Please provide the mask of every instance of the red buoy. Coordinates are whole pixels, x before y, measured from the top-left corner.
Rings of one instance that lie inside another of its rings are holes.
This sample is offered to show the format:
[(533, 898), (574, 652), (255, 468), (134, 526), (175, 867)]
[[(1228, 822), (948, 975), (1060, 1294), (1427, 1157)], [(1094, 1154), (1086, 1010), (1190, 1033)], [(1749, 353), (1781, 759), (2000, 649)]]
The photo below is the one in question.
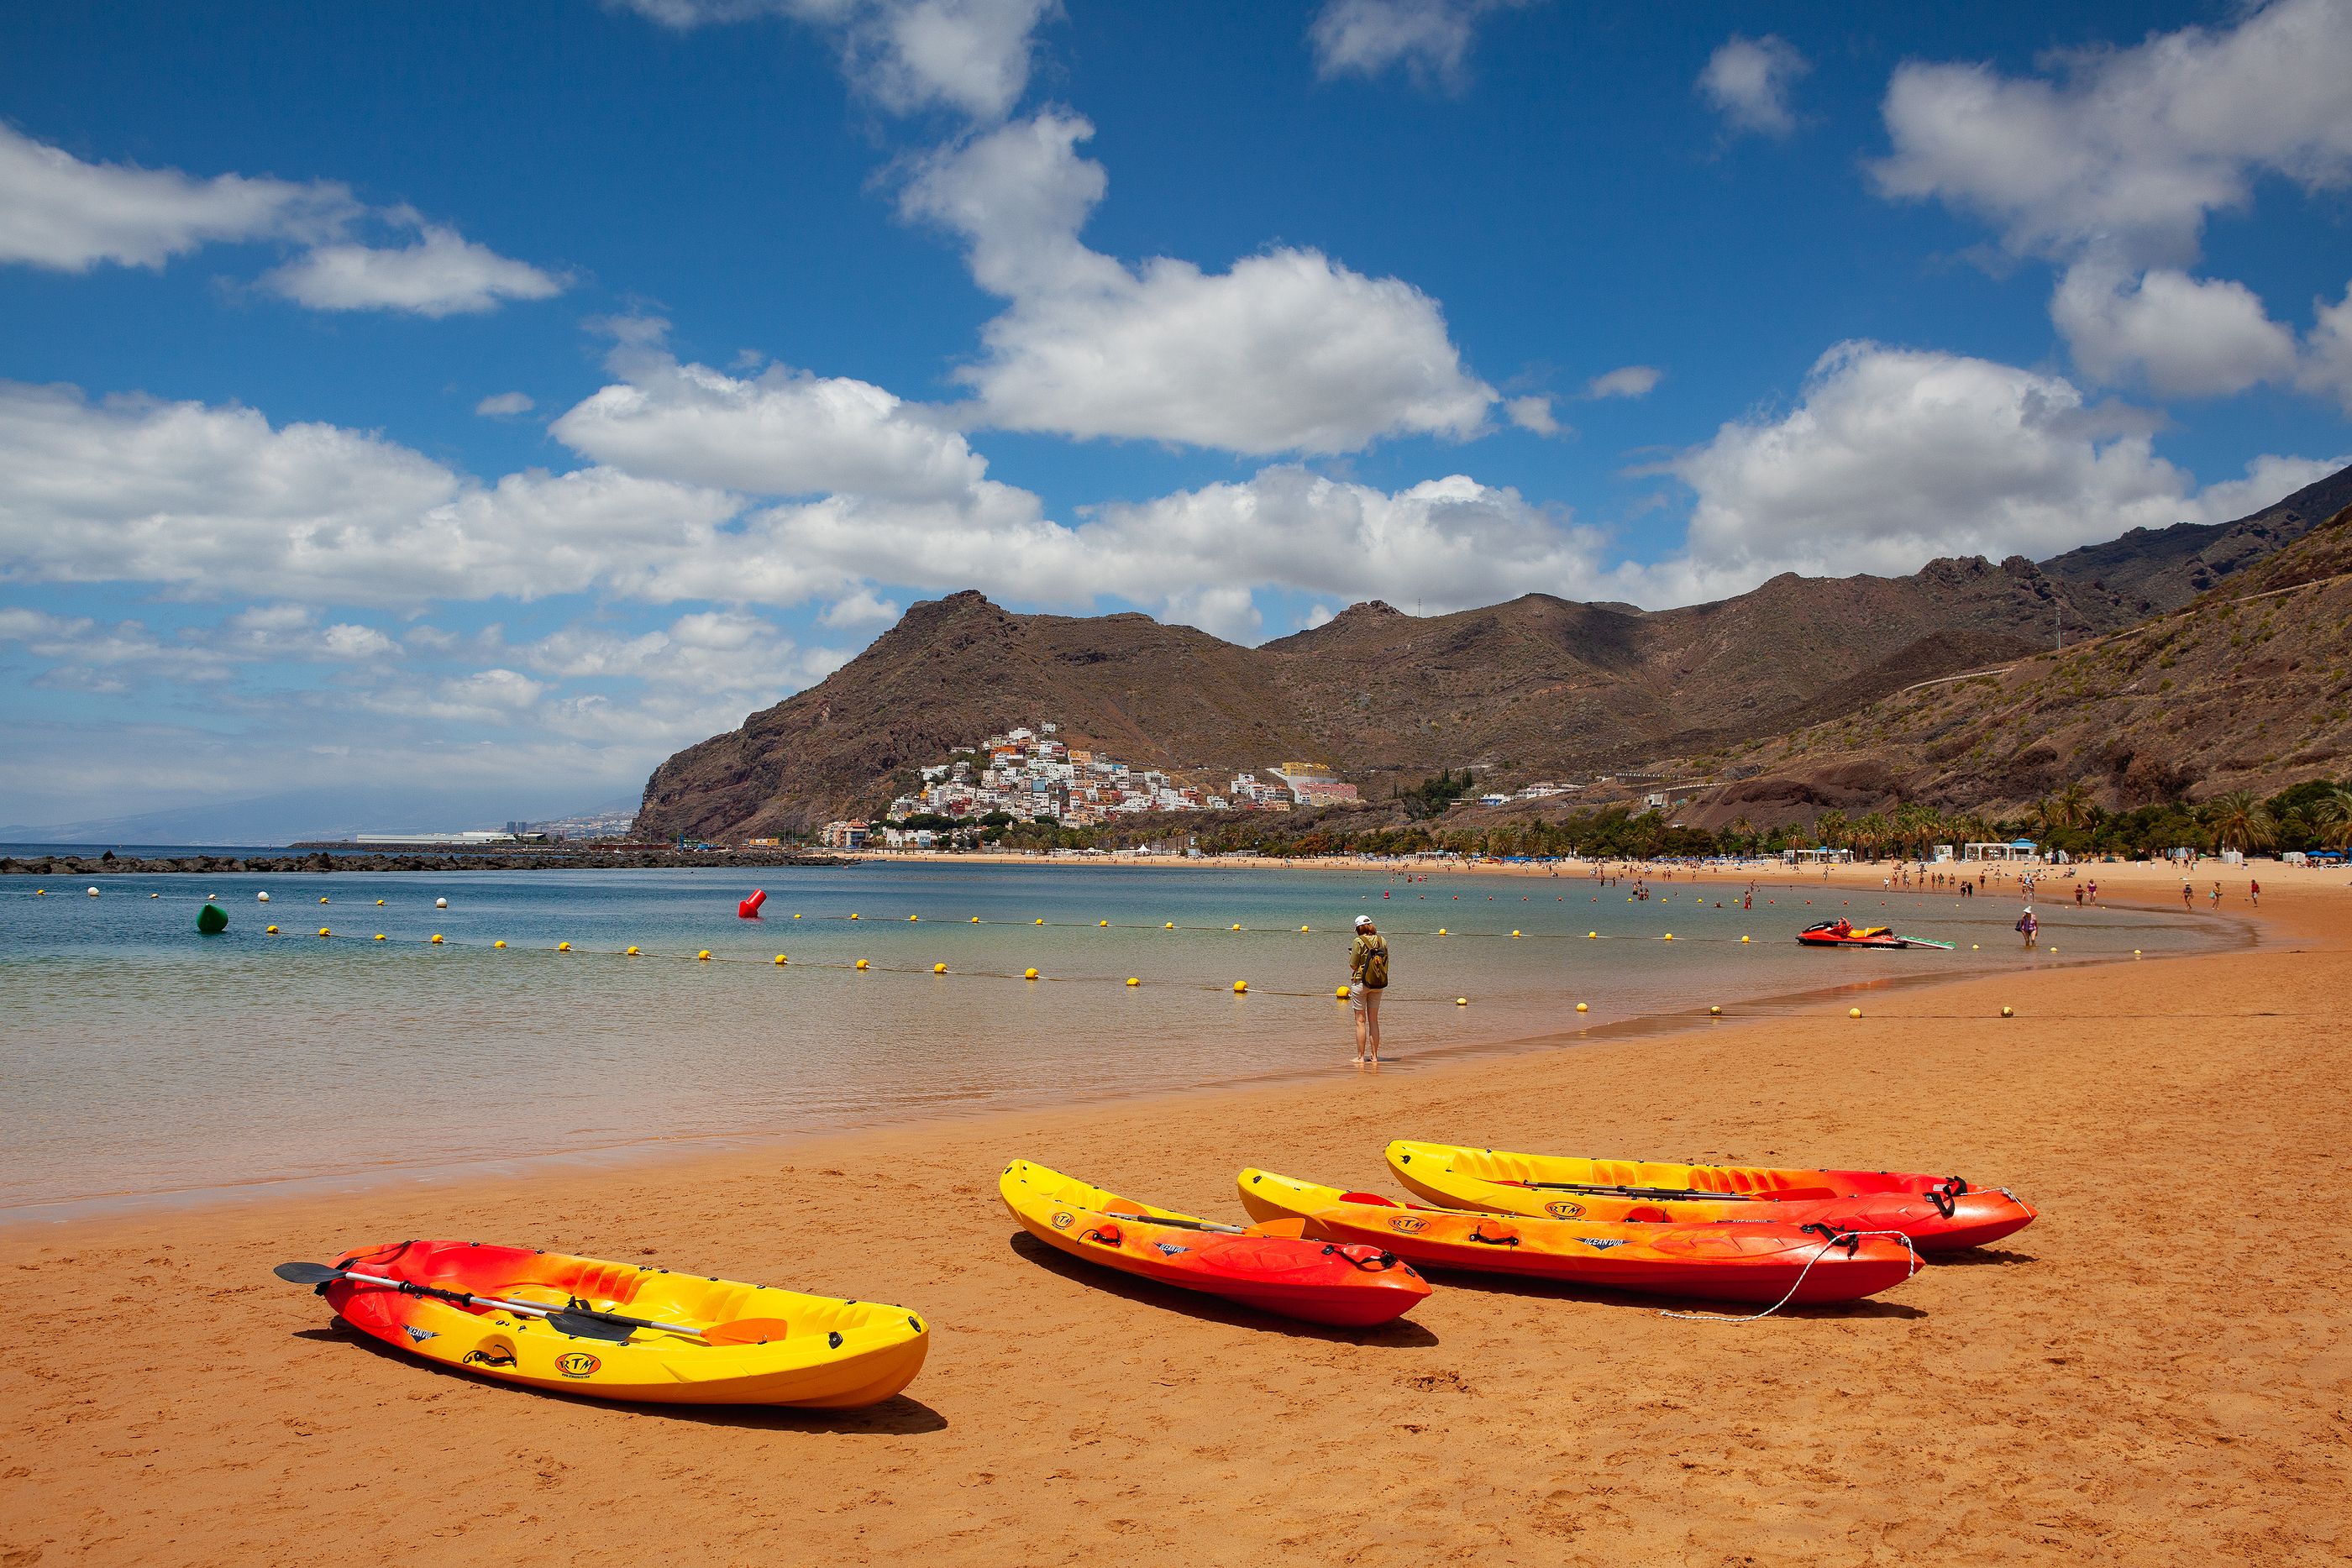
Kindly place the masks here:
[(766, 898), (764, 891), (756, 889), (750, 896), (739, 903), (738, 912), (740, 919), (760, 919), (760, 910)]

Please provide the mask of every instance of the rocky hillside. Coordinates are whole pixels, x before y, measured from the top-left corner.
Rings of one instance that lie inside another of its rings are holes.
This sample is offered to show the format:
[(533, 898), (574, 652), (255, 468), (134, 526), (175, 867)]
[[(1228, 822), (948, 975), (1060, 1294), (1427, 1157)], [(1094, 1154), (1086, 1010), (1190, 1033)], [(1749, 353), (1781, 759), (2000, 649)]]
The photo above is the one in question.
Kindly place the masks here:
[(2323, 520), (2352, 504), (2352, 468), (2346, 468), (2252, 515), (2231, 523), (2206, 525), (2178, 524), (2162, 530), (2137, 528), (2115, 540), (2079, 549), (2042, 563), (2044, 571), (2064, 581), (2123, 599), (2144, 616), (2176, 610), (2298, 539)]
[(1866, 810), (1913, 799), (1947, 810), (2011, 810), (2079, 780), (2110, 810), (2243, 788), (2265, 794), (2304, 779), (2341, 776), (2352, 749), (2352, 507), (2344, 508), (2275, 555), (2249, 566), (2184, 609), (2066, 649), (2021, 659), (1998, 671), (1916, 686), (1784, 737), (1735, 746), (1682, 759), (1690, 769), (1738, 775), (1733, 782), (1693, 800), (1681, 818), (1711, 828), (1743, 816), (1760, 827), (1803, 820), (1827, 809)]
[[(1014, 614), (970, 591), (923, 603), (829, 679), (667, 760), (649, 779), (635, 832), (726, 839), (803, 830), (835, 816), (877, 811), (925, 766), (998, 728), (1052, 718), (1073, 744), (1104, 748), (1128, 761), (1211, 777), (1300, 756), (1329, 763), (1375, 800), (1442, 768), (1475, 767), (1483, 782), (1511, 783), (1680, 757), (1746, 757), (1742, 770), (1762, 770), (1757, 747), (1855, 712), (1927, 679), (2020, 661), (2050, 647), (2059, 622), (2079, 636), (2129, 627), (2181, 581), (2255, 566), (2271, 541), (2306, 532), (2298, 507), (2327, 490), (2321, 485), (2218, 532), (2138, 536), (2038, 566), (2023, 558), (1940, 559), (1908, 578), (1776, 579), (1729, 601), (1657, 612), (1532, 594), (1496, 606), (1420, 619), (1377, 602), (1356, 605), (1324, 625), (1251, 650), (1139, 614), (1080, 617)], [(1786, 789), (1829, 788), (1810, 762)], [(2352, 469), (2329, 480), (2352, 498)]]

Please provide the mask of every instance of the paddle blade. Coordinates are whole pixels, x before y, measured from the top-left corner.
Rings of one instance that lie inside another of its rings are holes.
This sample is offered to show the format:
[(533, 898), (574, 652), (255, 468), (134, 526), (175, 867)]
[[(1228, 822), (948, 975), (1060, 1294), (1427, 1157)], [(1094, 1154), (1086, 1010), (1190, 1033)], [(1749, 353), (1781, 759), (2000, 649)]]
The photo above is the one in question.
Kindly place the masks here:
[(575, 1337), (621, 1343), (628, 1342), (635, 1331), (630, 1325), (611, 1322), (593, 1315), (565, 1312), (550, 1313), (545, 1321), (558, 1332)]
[(1307, 1222), (1303, 1218), (1286, 1218), (1268, 1221), (1250, 1227), (1245, 1234), (1263, 1237), (1294, 1239), (1304, 1238)]
[(278, 1265), (272, 1271), (280, 1280), (299, 1285), (314, 1286), (342, 1278), (344, 1271), (310, 1262), (292, 1261)]
[(700, 1333), (705, 1343), (714, 1345), (737, 1345), (772, 1343), (784, 1339), (792, 1328), (788, 1321), (780, 1319), (743, 1319), (709, 1326)]

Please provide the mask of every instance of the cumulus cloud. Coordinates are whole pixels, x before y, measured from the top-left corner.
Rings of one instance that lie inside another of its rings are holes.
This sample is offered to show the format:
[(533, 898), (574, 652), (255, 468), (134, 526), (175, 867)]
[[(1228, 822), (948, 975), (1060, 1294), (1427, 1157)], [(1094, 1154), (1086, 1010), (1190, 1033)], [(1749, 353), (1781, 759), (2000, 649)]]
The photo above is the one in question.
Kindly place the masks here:
[(2135, 267), (2193, 259), (2209, 214), (2247, 206), (2257, 178), (2275, 174), (2314, 190), (2341, 188), (2352, 175), (2352, 117), (2344, 110), (2344, 84), (2352, 78), (2352, 15), (2339, 0), (2283, 0), (2251, 10), (2231, 29), (2182, 28), (2125, 49), (2087, 50), (2057, 56), (2053, 76), (2014, 79), (1982, 65), (1907, 63), (1895, 71), (1882, 108), (1894, 151), (1872, 168), (1880, 190), (1890, 196), (1937, 200), (1990, 221), (2015, 252), (2072, 256), (2097, 244)]
[(1561, 428), (1552, 411), (1550, 398), (1538, 395), (1528, 395), (1510, 399), (1504, 405), (1506, 413), (1512, 423), (1539, 435), (1550, 436), (1558, 434)]
[(2264, 458), (2241, 481), (2198, 492), (2188, 476), (2152, 452), (2147, 416), (2091, 404), (2066, 379), (1964, 356), (1850, 341), (1833, 348), (1814, 366), (1799, 405), (1782, 415), (1731, 423), (1670, 466), (1696, 493), (1685, 559), (1649, 572), (1651, 597), (1697, 599), (1743, 590), (1778, 570), (1819, 575), (1910, 572), (1935, 556), (2044, 557), (2139, 528), (2242, 515), (2331, 469), (2325, 462)]
[(762, 494), (794, 495), (840, 491), (909, 499), (950, 499), (979, 483), (987, 466), (960, 435), (925, 412), (867, 382), (772, 368), (756, 378), (741, 379), (646, 348), (625, 344), (612, 361), (628, 379), (600, 389), (553, 422), (551, 434), (578, 453), (639, 476)]
[(2315, 325), (2306, 340), (2305, 359), (2298, 371), (2298, 385), (2316, 394), (2334, 398), (2348, 413), (2352, 413), (2352, 286), (2348, 286), (2345, 297), (2336, 303), (2317, 302)]
[(1028, 84), (1036, 26), (1058, 9), (1054, 0), (619, 0), (620, 4), (656, 22), (680, 29), (777, 15), (815, 26), (836, 42), (850, 85), (893, 112), (907, 113), (935, 107), (950, 109), (985, 121), (1002, 119), (1019, 101)]
[(987, 355), (957, 373), (978, 395), (978, 418), (998, 427), (1088, 437), (1132, 437), (1255, 454), (1349, 452), (1390, 434), (1476, 434), (1498, 394), (1465, 371), (1436, 302), (1399, 278), (1367, 278), (1310, 249), (1282, 247), (1241, 259), (1222, 275), (1166, 256), (1130, 267), (1083, 246), (1077, 233), (1108, 183), (1102, 167), (1075, 152), (1093, 128), (1077, 116), (1045, 112), (926, 160), (902, 196), (907, 214), (938, 223), (967, 240), (974, 280), (1012, 305), (982, 330)]
[(362, 210), (346, 187), (334, 183), (297, 183), (230, 174), (203, 180), (176, 171), (86, 162), (0, 124), (0, 260), (80, 273), (102, 262), (154, 268), (207, 244), (264, 240), (309, 240), (332, 234)]
[(1464, 80), (1465, 58), (1479, 22), (1488, 14), (1524, 0), (1325, 0), (1307, 30), (1318, 77), (1328, 79), (1345, 75), (1374, 78), (1400, 67), (1418, 83), (1458, 89)]
[(1697, 79), (1696, 88), (1733, 130), (1782, 139), (1793, 132), (1796, 123), (1788, 101), (1790, 85), (1811, 68), (1809, 61), (1792, 45), (1774, 35), (1755, 38), (1735, 36), (1715, 49)]
[(486, 396), (476, 404), (474, 413), (484, 417), (509, 417), (529, 413), (535, 407), (535, 401), (526, 393), (517, 391)]
[(1593, 378), (1587, 385), (1586, 395), (1594, 400), (1612, 398), (1639, 399), (1646, 396), (1663, 380), (1663, 372), (1656, 368), (1645, 365), (1629, 365), (1613, 370)]
[(40, 685), (112, 695), (129, 691), (134, 684), (152, 680), (210, 685), (230, 679), (239, 665), (278, 664), (375, 665), (401, 654), (400, 645), (375, 629), (351, 622), (320, 625), (319, 612), (305, 606), (278, 604), (247, 608), (211, 626), (186, 626), (167, 636), (133, 619), (104, 624), (90, 617), (63, 616), (25, 607), (0, 607), (0, 643), (15, 643), (48, 666), (36, 678)]
[(2066, 270), (2051, 304), (2053, 319), (2068, 341), (2076, 363), (2088, 375), (2113, 385), (2141, 379), (2159, 392), (2190, 395), (2231, 395), (2264, 382), (2292, 378), (2296, 365), (2296, 343), (2289, 329), (2270, 319), (2257, 295), (2238, 281), (2196, 279), (2176, 269), (2157, 268), (2136, 278), (2119, 269), (2086, 260)]
[(417, 240), (405, 246), (379, 247), (354, 243), (322, 244), (263, 276), (261, 287), (310, 308), (328, 310), (381, 309), (408, 312), (432, 318), (488, 312), (509, 299), (532, 300), (552, 297), (565, 287), (565, 280), (525, 263), (503, 256), (441, 225), (419, 225)]
[(664, 553), (712, 549), (717, 530), (740, 506), (722, 492), (593, 467), (560, 476), (528, 470), (484, 486), (383, 437), (313, 423), (275, 427), (255, 410), (129, 397), (90, 402), (73, 388), (0, 384), (0, 580), (147, 581), (191, 594), (261, 593), (307, 602), (410, 605), (436, 598), (541, 597), (606, 582)]

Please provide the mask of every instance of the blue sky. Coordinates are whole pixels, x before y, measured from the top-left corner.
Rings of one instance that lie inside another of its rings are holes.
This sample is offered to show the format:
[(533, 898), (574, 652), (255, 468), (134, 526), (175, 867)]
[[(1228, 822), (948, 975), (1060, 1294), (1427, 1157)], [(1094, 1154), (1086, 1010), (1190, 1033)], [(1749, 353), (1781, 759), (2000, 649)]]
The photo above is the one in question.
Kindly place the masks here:
[(513, 0), (494, 7), (52, 7), (15, 19), (0, 68), (0, 823), (46, 823), (285, 791), (414, 799), (416, 817), (531, 815), (631, 800), (657, 759), (824, 675), (915, 599), (972, 585), (1019, 609), (1141, 610), (1248, 643), (1285, 634), (1365, 597), (1435, 612), (1536, 591), (1661, 606), (1742, 591), (1776, 572), (1907, 572), (1938, 554), (2047, 555), (2136, 527), (2237, 517), (2340, 465), (2352, 445), (2350, 6), (2341, 0), (2217, 5), (1669, 12), (1450, 0), (1155, 7), (1013, 0)]

